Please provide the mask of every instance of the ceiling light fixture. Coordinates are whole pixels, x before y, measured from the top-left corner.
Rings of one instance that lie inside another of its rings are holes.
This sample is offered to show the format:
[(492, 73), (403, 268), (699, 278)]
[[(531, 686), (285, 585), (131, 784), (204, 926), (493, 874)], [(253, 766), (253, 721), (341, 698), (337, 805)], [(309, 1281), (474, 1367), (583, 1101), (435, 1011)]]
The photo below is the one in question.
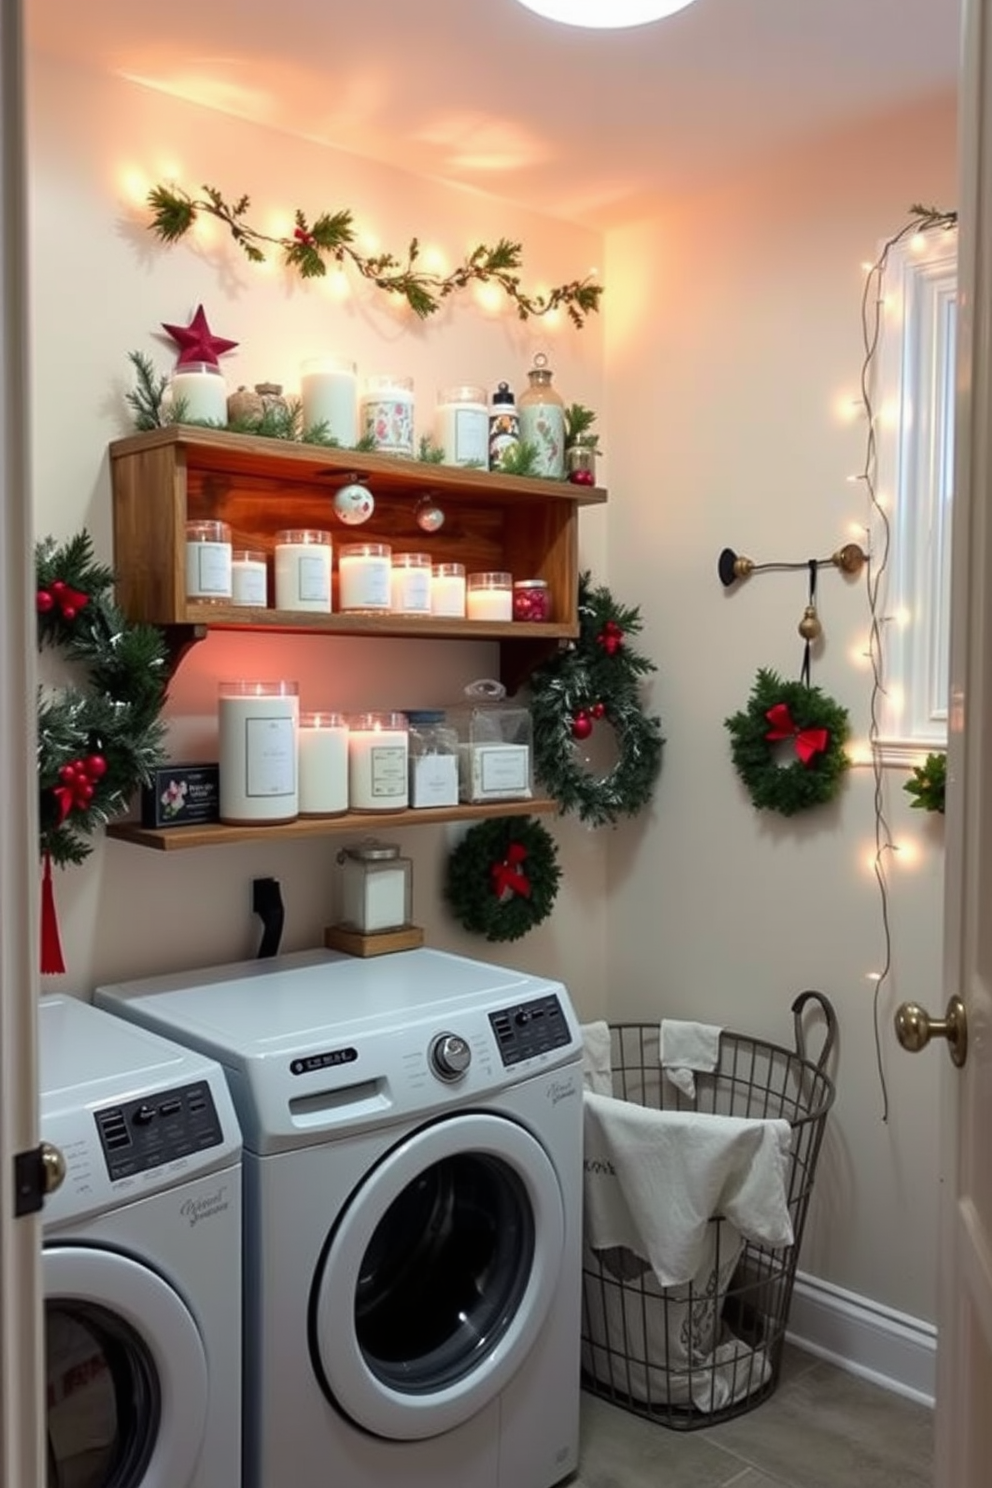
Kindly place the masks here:
[(643, 25), (673, 14), (687, 7), (693, 0), (519, 0), (526, 8), (548, 19), (577, 27), (600, 29), (617, 29)]

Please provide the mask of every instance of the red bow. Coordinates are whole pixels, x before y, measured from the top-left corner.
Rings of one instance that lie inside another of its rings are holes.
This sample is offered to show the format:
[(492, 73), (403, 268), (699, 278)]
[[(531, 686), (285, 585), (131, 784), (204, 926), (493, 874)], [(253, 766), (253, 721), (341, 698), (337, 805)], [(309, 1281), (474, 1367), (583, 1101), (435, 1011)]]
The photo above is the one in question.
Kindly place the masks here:
[(316, 244), (316, 240), (313, 234), (298, 226), (294, 230), (294, 239), (299, 243), (307, 247), (314, 247)]
[(73, 809), (85, 810), (92, 800), (96, 785), (106, 772), (106, 760), (100, 755), (95, 754), (85, 759), (79, 759), (63, 766), (59, 772), (61, 784), (52, 788), (59, 806), (59, 826)]
[(802, 764), (808, 766), (816, 754), (826, 751), (829, 740), (828, 730), (821, 728), (809, 728), (801, 729), (793, 721), (788, 705), (783, 702), (775, 705), (766, 712), (766, 718), (772, 726), (765, 736), (768, 742), (776, 742), (792, 738), (795, 740), (795, 751)]
[(492, 888), (498, 898), (503, 899), (514, 892), (526, 898), (530, 896), (531, 884), (527, 877), (520, 871), (519, 866), (527, 856), (527, 850), (521, 843), (511, 843), (502, 862), (493, 864), (491, 868)]
[(55, 579), (48, 588), (39, 590), (36, 599), (36, 607), (40, 613), (47, 613), (57, 606), (65, 620), (70, 621), (75, 618), (79, 610), (88, 603), (88, 596), (84, 593), (73, 589), (60, 579)]

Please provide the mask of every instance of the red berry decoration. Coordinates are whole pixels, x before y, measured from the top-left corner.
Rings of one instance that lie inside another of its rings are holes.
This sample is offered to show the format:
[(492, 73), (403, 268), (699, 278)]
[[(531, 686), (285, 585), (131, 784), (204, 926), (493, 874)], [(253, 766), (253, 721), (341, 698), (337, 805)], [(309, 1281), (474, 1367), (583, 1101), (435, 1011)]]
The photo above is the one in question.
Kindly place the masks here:
[(590, 710), (593, 718), (599, 720), (603, 718), (606, 710), (604, 704), (600, 701), (596, 701)]
[(76, 767), (74, 763), (69, 763), (60, 767), (59, 774), (59, 778), (67, 784), (74, 784), (76, 777)]
[(586, 486), (593, 486), (595, 482), (595, 476), (592, 471), (583, 469), (577, 469), (570, 472), (568, 478), (570, 483)]
[(38, 591), (36, 598), (36, 607), (39, 613), (49, 613), (53, 607), (55, 602), (51, 593), (47, 590), (42, 589)]
[(105, 775), (107, 768), (107, 761), (101, 754), (95, 754), (88, 757), (85, 761), (85, 769), (87, 774), (91, 780), (99, 780)]
[(572, 723), (572, 735), (577, 740), (585, 740), (590, 736), (593, 730), (593, 722), (589, 715), (584, 709), (574, 715)]

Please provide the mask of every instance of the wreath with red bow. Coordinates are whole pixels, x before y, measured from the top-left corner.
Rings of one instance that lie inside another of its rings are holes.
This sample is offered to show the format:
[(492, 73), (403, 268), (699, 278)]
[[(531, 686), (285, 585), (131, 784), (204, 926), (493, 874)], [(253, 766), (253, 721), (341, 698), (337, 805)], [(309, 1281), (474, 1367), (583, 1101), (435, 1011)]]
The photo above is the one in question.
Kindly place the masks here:
[(549, 916), (557, 894), (561, 876), (556, 845), (549, 832), (537, 820), (526, 816), (491, 818), (474, 824), (449, 856), (444, 893), (453, 914), (465, 928), (494, 942), (517, 940)]
[(850, 735), (848, 711), (820, 690), (803, 682), (785, 682), (775, 673), (766, 669), (759, 670), (747, 708), (724, 720), (730, 733), (732, 761), (756, 808), (773, 810), (788, 816), (832, 800), (850, 763), (844, 747)]
[(61, 546), (49, 537), (35, 545), (38, 646), (60, 652), (73, 669), (86, 672), (86, 689), (72, 682), (63, 687), (39, 686), (37, 705), (37, 759), (40, 848), (43, 866), (41, 972), (54, 973), (65, 970), (55, 915), (50, 867), (81, 864), (93, 849), (88, 838), (110, 820), (126, 811), (136, 790), (151, 781), (153, 769), (164, 762), (165, 725), (158, 718), (166, 696), (167, 668), (163, 634), (153, 626), (130, 624), (110, 596), (114, 581), (113, 571), (94, 562), (91, 539), (85, 531)]

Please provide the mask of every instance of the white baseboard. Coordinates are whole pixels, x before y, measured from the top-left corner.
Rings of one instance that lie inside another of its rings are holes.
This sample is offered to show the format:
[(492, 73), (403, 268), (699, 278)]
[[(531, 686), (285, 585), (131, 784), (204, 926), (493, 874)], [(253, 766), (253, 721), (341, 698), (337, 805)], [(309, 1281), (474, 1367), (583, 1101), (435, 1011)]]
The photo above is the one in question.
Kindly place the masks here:
[(851, 1372), (924, 1404), (933, 1406), (936, 1356), (936, 1327), (806, 1274), (797, 1272), (790, 1310), (787, 1336), (796, 1345)]

